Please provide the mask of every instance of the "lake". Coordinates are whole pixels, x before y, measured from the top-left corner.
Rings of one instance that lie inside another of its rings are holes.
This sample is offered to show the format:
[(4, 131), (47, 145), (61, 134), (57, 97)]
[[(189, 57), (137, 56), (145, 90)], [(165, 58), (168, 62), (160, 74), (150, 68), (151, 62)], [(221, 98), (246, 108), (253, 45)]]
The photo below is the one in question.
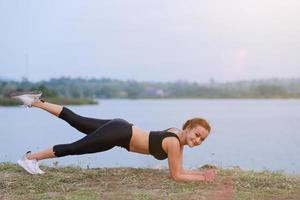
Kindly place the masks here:
[[(67, 106), (73, 111), (84, 116), (100, 118), (123, 118), (141, 128), (148, 130), (161, 130), (171, 127), (181, 127), (186, 120), (193, 117), (202, 117), (207, 119), (212, 127), (212, 133), (202, 145), (193, 148), (185, 147), (183, 160), (185, 168), (196, 168), (206, 164), (212, 164), (224, 168), (238, 166), (243, 169), (260, 171), (265, 169), (275, 171), (281, 171), (291, 174), (300, 174), (300, 100), (239, 100), (231, 99), (225, 100), (215, 99), (211, 100), (187, 99), (179, 99), (156, 100), (140, 99), (138, 100), (99, 100), (99, 105)], [(72, 142), (84, 136), (65, 122), (42, 110), (35, 108), (27, 109), (23, 107), (0, 107), (1, 126), (0, 137), (0, 162), (16, 162), (27, 150), (38, 151), (59, 144)], [(69, 165), (85, 167), (134, 167), (167, 168), (167, 160), (161, 161), (155, 159), (151, 156), (133, 153), (119, 147), (116, 147), (109, 151), (94, 154), (75, 156), (71, 156), (41, 161), (42, 164), (51, 165), (56, 161), (61, 165)]]

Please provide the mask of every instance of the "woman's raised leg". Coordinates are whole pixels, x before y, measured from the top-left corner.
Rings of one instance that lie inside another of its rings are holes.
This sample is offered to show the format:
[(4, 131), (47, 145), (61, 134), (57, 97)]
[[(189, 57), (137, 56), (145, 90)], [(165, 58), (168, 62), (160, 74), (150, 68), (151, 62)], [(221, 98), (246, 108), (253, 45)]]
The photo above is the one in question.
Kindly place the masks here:
[(40, 108), (58, 117), (63, 109), (63, 106), (47, 102), (42, 102), (40, 99), (39, 101), (33, 102), (31, 105), (34, 107)]
[(69, 109), (63, 106), (47, 102), (44, 102), (40, 100), (30, 104), (34, 107), (40, 108), (64, 120), (70, 124), (70, 125), (78, 130), (83, 133), (88, 134), (92, 133), (94, 131), (105, 124), (111, 120), (109, 119), (99, 119), (84, 117), (77, 114), (73, 112)]

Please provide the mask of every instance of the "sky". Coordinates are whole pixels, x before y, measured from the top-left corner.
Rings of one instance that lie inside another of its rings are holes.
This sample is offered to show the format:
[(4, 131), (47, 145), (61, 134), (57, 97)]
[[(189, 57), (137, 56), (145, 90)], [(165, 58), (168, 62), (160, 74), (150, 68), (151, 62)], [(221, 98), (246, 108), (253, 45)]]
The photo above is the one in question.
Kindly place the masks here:
[(206, 82), (212, 79), (218, 82), (274, 78), (300, 78), (300, 0), (214, 0), (210, 1), (198, 0), (111, 0), (107, 1), (87, 0), (0, 0), (0, 78), (19, 79), (23, 77), (33, 81), (62, 77), (100, 78), (104, 77), (124, 80), (151, 81), (174, 81), (181, 80), (201, 82)]

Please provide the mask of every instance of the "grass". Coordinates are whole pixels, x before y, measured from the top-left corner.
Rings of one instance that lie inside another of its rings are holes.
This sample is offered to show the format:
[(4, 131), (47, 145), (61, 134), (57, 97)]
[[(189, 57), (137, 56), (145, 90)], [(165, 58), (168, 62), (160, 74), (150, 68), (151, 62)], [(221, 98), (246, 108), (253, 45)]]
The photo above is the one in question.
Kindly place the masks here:
[[(0, 163), (0, 199), (11, 199), (15, 200), (34, 199), (59, 199), (63, 200), (74, 199), (80, 200), (95, 199), (140, 199), (144, 200), (153, 199), (209, 199), (214, 200), (233, 199), (254, 200), (258, 199), (275, 200), (300, 199), (300, 176), (291, 176), (276, 172), (262, 171), (264, 172), (244, 171), (237, 169), (218, 169), (218, 177), (215, 182), (210, 183), (202, 182), (176, 182), (169, 178), (169, 174), (168, 170), (128, 168), (109, 168), (85, 169), (74, 167), (60, 167), (56, 166), (50, 167), (44, 166), (40, 167), (45, 170), (47, 174), (41, 175), (32, 175), (28, 174), (15, 164), (9, 163)], [(198, 170), (205, 170), (204, 167)]]

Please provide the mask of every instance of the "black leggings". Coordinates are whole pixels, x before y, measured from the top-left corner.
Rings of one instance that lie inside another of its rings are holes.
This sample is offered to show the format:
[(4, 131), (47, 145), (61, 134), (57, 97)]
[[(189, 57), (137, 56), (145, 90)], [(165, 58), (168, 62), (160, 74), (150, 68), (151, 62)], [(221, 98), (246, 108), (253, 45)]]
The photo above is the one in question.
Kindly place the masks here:
[(64, 144), (56, 145), (52, 148), (56, 157), (60, 157), (70, 155), (79, 155), (83, 154), (99, 152), (109, 150), (115, 146), (119, 146), (125, 148), (129, 151), (129, 145), (132, 134), (132, 125), (125, 120), (121, 119), (98, 119), (83, 117), (76, 114), (67, 108), (63, 107), (62, 111), (58, 117), (68, 122), (71, 126), (75, 128), (81, 132), (86, 134), (86, 136), (79, 140), (75, 142), (68, 144)]

